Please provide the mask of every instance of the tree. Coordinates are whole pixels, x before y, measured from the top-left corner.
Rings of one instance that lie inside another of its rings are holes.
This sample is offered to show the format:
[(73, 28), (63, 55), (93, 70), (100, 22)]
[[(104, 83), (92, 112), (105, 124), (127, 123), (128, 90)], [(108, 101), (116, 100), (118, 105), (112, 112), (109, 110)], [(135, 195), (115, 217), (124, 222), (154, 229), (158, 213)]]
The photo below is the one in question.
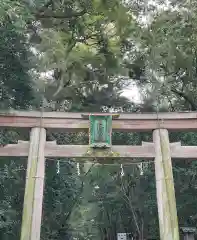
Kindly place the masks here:
[[(39, 62), (41, 72), (45, 71), (51, 73), (50, 78), (45, 86), (45, 97), (49, 105), (49, 109), (55, 103), (56, 109), (63, 105), (64, 109), (71, 110), (78, 110), (88, 108), (88, 106), (96, 107), (97, 103), (101, 106), (113, 106), (114, 101), (118, 102), (117, 98), (119, 90), (122, 87), (125, 74), (122, 67), (121, 50), (122, 42), (131, 30), (128, 26), (133, 20), (126, 7), (118, 1), (112, 1), (108, 2), (102, 1), (55, 1), (57, 2), (49, 1), (45, 3), (35, 1), (36, 7), (30, 9), (35, 20), (28, 22), (29, 29), (34, 29), (31, 39), (40, 55)], [(127, 102), (124, 98), (122, 102)], [(101, 98), (103, 102), (100, 105)]]
[(196, 15), (194, 14), (196, 10), (195, 5), (191, 12), (189, 12), (191, 5), (185, 5), (184, 9), (180, 7), (173, 11), (169, 9), (160, 13), (155, 16), (147, 27), (141, 29), (141, 34), (133, 43), (137, 42), (140, 47), (136, 48), (134, 44), (130, 43), (130, 56), (126, 64), (129, 70), (129, 75), (143, 88), (154, 105), (159, 104), (158, 97), (164, 102), (166, 102), (166, 111), (169, 107), (172, 111), (177, 110), (196, 110), (196, 59), (196, 46), (195, 42), (196, 34), (195, 27), (196, 29)]
[(17, 30), (8, 16), (5, 20), (0, 23), (0, 35), (1, 33), (0, 48), (1, 53), (0, 60), (1, 63), (0, 68), (0, 75), (1, 91), (0, 95), (1, 101), (0, 108), (6, 109), (9, 108), (27, 108), (30, 103), (34, 98), (34, 93), (33, 84), (30, 77), (29, 70), (31, 69), (29, 60), (29, 50), (26, 41), (25, 37), (21, 34), (17, 32)]

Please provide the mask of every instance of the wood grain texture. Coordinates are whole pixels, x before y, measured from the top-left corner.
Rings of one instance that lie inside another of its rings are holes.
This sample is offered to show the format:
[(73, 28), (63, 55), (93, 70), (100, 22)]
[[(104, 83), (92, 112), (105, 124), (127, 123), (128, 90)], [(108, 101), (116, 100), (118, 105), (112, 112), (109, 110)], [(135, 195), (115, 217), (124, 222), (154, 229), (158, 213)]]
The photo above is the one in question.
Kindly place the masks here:
[[(119, 117), (119, 119), (124, 120), (132, 120), (137, 119), (144, 120), (150, 119), (154, 120), (161, 119), (197, 119), (197, 112), (169, 112), (157, 113), (159, 114), (152, 112), (154, 113), (118, 113)], [(82, 119), (82, 115), (89, 115), (90, 113), (82, 113), (62, 112), (43, 112), (42, 115), (45, 118), (55, 118), (78, 119)], [(25, 117), (35, 117), (40, 118), (41, 114), (41, 112), (37, 111), (0, 111), (0, 116)], [(91, 112), (91, 115), (92, 114), (99, 115), (103, 113), (95, 113)], [(116, 115), (116, 113), (111, 113), (111, 115)]]
[[(31, 130), (31, 133), (29, 147), (29, 152), (27, 168), (26, 179), (25, 194), (24, 201), (23, 214), (22, 223), (21, 236), (20, 240), (40, 240), (40, 233), (41, 223), (42, 209), (43, 193), (44, 185), (45, 163), (44, 152), (46, 137), (46, 130), (42, 128), (35, 128)], [(23, 145), (28, 143), (18, 143)]]
[[(172, 130), (197, 130), (197, 112), (184, 112), (182, 113), (159, 113), (157, 117), (157, 113), (137, 114), (120, 114), (120, 118), (113, 120), (112, 126), (113, 130), (122, 131), (150, 131), (155, 129), (162, 128)], [(42, 125), (44, 128), (53, 129), (64, 129), (67, 131), (81, 131), (88, 130), (89, 126), (89, 122), (87, 119), (83, 119), (80, 113), (44, 112), (43, 114)], [(39, 112), (1, 112), (0, 115), (0, 127), (10, 127), (27, 128), (40, 127), (40, 123), (41, 113)]]
[(96, 150), (92, 150), (92, 155), (90, 152), (89, 154), (90, 148), (88, 145), (56, 145), (51, 146), (47, 146), (45, 151), (46, 157), (65, 157), (78, 158), (83, 157), (87, 159), (90, 158), (94, 157), (99, 158), (107, 158), (105, 157), (112, 158), (140, 158), (153, 159), (155, 155), (154, 152), (154, 146), (113, 146), (108, 150), (109, 149), (105, 150), (100, 149)]
[[(112, 147), (109, 151), (101, 150), (94, 151), (94, 153), (93, 157), (101, 158), (105, 157), (122, 158), (144, 158), (153, 159), (155, 154), (154, 153), (154, 147), (155, 146), (152, 145), (148, 146), (112, 146)], [(57, 145), (53, 143), (46, 142), (45, 147), (45, 152), (44, 150), (45, 157), (62, 157), (79, 158), (84, 157), (88, 158), (92, 158), (92, 157), (88, 152), (90, 149), (89, 145)], [(9, 156), (28, 156), (29, 150), (29, 144), (30, 143), (26, 142), (25, 143), (15, 144), (10, 144), (6, 146), (2, 147), (0, 147), (0, 156), (8, 157)], [(110, 152), (114, 153), (114, 155), (109, 155)], [(98, 155), (95, 154), (98, 153)]]
[[(89, 148), (89, 145), (57, 145), (55, 141), (51, 142), (46, 142), (45, 147), (45, 152), (44, 150), (45, 157), (63, 157), (78, 158), (83, 157), (90, 158), (92, 157), (86, 154)], [(155, 156), (154, 143), (148, 142), (142, 142), (142, 146), (112, 146), (112, 152), (119, 153), (114, 155), (113, 158), (141, 158), (153, 160)], [(0, 146), (0, 157), (6, 157), (10, 156), (15, 157), (19, 156), (20, 157), (27, 157), (29, 152), (29, 142), (21, 141), (17, 144), (9, 144), (5, 146)], [(197, 159), (197, 146), (181, 146), (180, 141), (175, 143), (170, 143), (171, 155), (172, 159)], [(102, 157), (98, 155), (97, 158), (107, 157), (111, 157), (103, 151)]]
[(172, 169), (170, 144), (169, 142), (168, 131), (165, 129), (156, 129), (153, 134), (153, 138), (155, 146), (155, 172), (156, 182), (157, 202), (159, 219), (160, 237), (161, 240), (179, 240), (178, 218), (177, 217), (176, 203), (174, 185)]
[(28, 156), (29, 148), (29, 144), (28, 142), (26, 143), (10, 144), (4, 146), (0, 146), (0, 156), (3, 157), (8, 157), (10, 156), (15, 157), (19, 156), (17, 157), (26, 157)]

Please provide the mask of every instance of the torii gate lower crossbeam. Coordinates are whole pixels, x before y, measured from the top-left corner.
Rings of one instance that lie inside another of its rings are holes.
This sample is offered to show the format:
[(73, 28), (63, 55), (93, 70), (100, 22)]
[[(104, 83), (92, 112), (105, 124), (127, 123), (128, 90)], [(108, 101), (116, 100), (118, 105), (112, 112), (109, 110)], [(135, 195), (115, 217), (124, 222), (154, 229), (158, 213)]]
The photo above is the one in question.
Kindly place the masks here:
[[(176, 128), (187, 129), (186, 124), (191, 129), (197, 129), (197, 124), (192, 121), (197, 118), (197, 113), (191, 113), (188, 119), (186, 113), (167, 114), (165, 119), (165, 114), (162, 114), (162, 122), (158, 126), (156, 117), (148, 113), (147, 120), (145, 115), (134, 115), (133, 120), (131, 114), (123, 117), (116, 121), (113, 125), (115, 129), (140, 130), (139, 123), (143, 130), (154, 130), (153, 135), (153, 143), (142, 143), (142, 146), (112, 146), (106, 150), (99, 150), (89, 149), (89, 146), (74, 145), (58, 145), (54, 142), (46, 142), (46, 132), (45, 128), (60, 128), (60, 121), (57, 116), (52, 118), (54, 123), (50, 124), (50, 119), (51, 113), (45, 113), (44, 120), (42, 121), (43, 125), (39, 126), (38, 122), (39, 118), (33, 113), (29, 113), (24, 116), (24, 113), (17, 113), (5, 115), (1, 114), (0, 119), (0, 126), (17, 127), (22, 127), (19, 119), (26, 119), (25, 127), (32, 127), (30, 138), (30, 142), (19, 141), (18, 144), (10, 144), (0, 148), (0, 156), (28, 156), (27, 178), (26, 181), (23, 216), (21, 235), (21, 240), (40, 240), (40, 230), (41, 222), (44, 181), (45, 157), (67, 157), (80, 158), (85, 161), (92, 158), (97, 159), (99, 163), (103, 163), (103, 158), (113, 159), (115, 161), (133, 161), (133, 158), (151, 159), (155, 159), (155, 168), (157, 195), (158, 211), (159, 216), (160, 236), (160, 240), (178, 240), (179, 236), (177, 216), (173, 177), (172, 168), (171, 157), (176, 158), (196, 158), (197, 151), (197, 147), (193, 146), (183, 146), (179, 143), (169, 143), (168, 133), (167, 129), (158, 129), (158, 127), (166, 127), (170, 129)], [(82, 118), (80, 119), (78, 114), (73, 124), (74, 116), (71, 121), (66, 120), (68, 125), (72, 128), (87, 129), (87, 121)], [(146, 121), (150, 124), (142, 128), (142, 123), (146, 125)], [(64, 119), (64, 115), (61, 114), (61, 119)], [(123, 125), (125, 120), (128, 125)], [(193, 125), (188, 125), (189, 121)], [(30, 115), (29, 119), (26, 115)]]

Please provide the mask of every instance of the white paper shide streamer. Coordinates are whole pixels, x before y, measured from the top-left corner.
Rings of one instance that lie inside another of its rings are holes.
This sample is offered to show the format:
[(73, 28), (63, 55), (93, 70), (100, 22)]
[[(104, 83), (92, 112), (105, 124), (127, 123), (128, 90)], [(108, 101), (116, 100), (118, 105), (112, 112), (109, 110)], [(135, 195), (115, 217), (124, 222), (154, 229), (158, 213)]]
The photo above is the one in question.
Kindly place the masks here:
[(58, 159), (57, 164), (57, 172), (59, 175), (60, 171), (60, 161)]
[(77, 173), (79, 177), (80, 175), (80, 166), (78, 162), (77, 163)]
[(121, 170), (121, 177), (123, 177), (125, 175), (122, 163), (120, 166)]

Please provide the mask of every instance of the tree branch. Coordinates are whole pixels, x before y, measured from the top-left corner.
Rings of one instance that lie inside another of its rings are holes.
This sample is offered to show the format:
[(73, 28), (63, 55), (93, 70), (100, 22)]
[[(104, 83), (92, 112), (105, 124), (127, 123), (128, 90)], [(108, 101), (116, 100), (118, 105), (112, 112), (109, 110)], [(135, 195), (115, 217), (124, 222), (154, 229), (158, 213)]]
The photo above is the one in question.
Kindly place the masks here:
[(183, 92), (177, 90), (173, 88), (172, 90), (171, 88), (171, 91), (180, 97), (182, 97), (185, 101), (189, 103), (191, 107), (192, 112), (193, 111), (197, 110), (197, 106), (196, 105), (189, 96), (188, 96)]
[[(61, 76), (58, 88), (53, 95), (53, 97), (56, 97), (59, 93), (65, 86), (64, 82), (64, 78), (65, 77)], [(67, 66), (67, 62), (68, 60), (69, 54), (75, 46), (76, 45), (76, 41), (74, 39), (73, 43), (71, 39), (70, 44), (68, 47), (66, 55), (67, 55), (65, 61)], [(68, 88), (68, 86), (71, 82), (71, 80), (70, 78), (66, 85)]]
[[(128, 195), (123, 182), (121, 178), (121, 186), (120, 190), (123, 194), (124, 195), (123, 198), (125, 201), (129, 206), (131, 210), (133, 217), (137, 230), (137, 231), (140, 236), (140, 228), (138, 223), (137, 218), (133, 205), (129, 196)], [(130, 183), (129, 181), (128, 188), (130, 184)]]
[(175, 111), (175, 107), (174, 107), (172, 102), (169, 96), (167, 94), (167, 99), (170, 105), (172, 111)]
[(80, 197), (84, 188), (85, 177), (87, 177), (87, 175), (91, 172), (92, 168), (96, 165), (95, 164), (94, 162), (85, 174), (84, 174), (82, 179), (81, 186), (79, 192), (73, 201), (71, 206), (69, 208), (70, 210), (68, 214), (66, 215), (64, 221), (65, 219), (65, 222), (68, 220), (71, 215), (74, 208), (78, 203), (80, 199)]
[(40, 8), (38, 10), (39, 13), (44, 12), (47, 8), (53, 4), (53, 0), (50, 0), (47, 2)]
[(41, 13), (42, 12), (35, 13), (35, 17), (39, 19), (52, 18), (61, 19), (65, 19), (76, 18), (81, 16), (85, 14), (86, 12), (85, 8), (84, 10), (83, 10), (79, 12), (72, 12), (65, 14), (56, 14), (52, 12), (50, 13), (43, 13), (45, 12)]

